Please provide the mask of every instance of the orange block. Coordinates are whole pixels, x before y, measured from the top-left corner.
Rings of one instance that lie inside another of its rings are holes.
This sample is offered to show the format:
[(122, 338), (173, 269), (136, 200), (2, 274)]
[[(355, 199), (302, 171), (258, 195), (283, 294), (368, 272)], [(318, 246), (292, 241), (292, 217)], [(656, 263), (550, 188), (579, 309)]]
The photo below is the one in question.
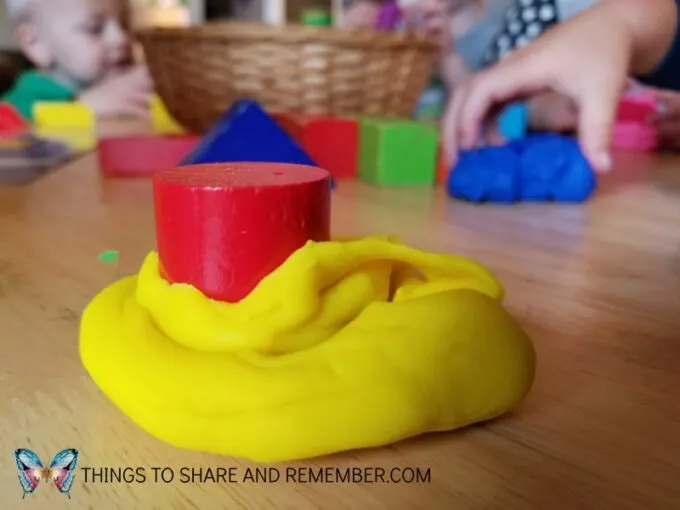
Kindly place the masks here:
[(447, 180), (450, 168), (448, 163), (446, 160), (445, 154), (441, 147), (440, 147), (438, 151), (437, 160), (437, 164), (436, 183), (438, 184), (445, 185)]

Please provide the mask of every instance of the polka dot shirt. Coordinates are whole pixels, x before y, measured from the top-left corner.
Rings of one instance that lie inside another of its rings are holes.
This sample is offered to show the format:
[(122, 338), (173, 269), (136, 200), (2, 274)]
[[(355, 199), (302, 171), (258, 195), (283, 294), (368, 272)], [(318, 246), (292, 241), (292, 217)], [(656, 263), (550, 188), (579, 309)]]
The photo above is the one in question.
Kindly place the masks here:
[(559, 21), (557, 0), (516, 0), (515, 4), (507, 10), (502, 28), (492, 41), (484, 56), (485, 65), (490, 65), (504, 58), (517, 49), (527, 44)]

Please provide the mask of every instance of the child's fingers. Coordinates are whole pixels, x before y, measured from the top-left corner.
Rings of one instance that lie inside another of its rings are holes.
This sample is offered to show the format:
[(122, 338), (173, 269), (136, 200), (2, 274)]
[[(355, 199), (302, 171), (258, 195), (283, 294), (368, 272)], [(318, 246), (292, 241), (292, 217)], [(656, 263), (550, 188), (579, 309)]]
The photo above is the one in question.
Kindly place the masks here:
[(471, 148), (479, 143), (480, 136), (484, 130), (485, 121), (494, 114), (498, 112), (498, 106), (517, 95), (532, 89), (523, 82), (506, 78), (510, 74), (503, 71), (496, 72), (497, 67), (490, 70), (481, 72), (456, 90), (452, 99), (447, 106), (442, 122), (443, 147), (446, 155), (451, 164), (455, 163), (459, 148)]
[(431, 15), (425, 17), (425, 24), (424, 22), (425, 29), (428, 33), (437, 35), (442, 34), (446, 26), (446, 20), (443, 16), (439, 15)]
[(125, 99), (125, 103), (130, 105), (135, 108), (149, 109), (150, 98), (148, 93), (140, 92), (131, 92)]
[(129, 117), (139, 117), (137, 118), (146, 117), (149, 115), (148, 106), (138, 104), (130, 102), (119, 106), (117, 109), (117, 115)]
[(611, 167), (610, 144), (613, 125), (618, 105), (618, 95), (612, 92), (617, 87), (608, 87), (602, 83), (598, 83), (597, 89), (591, 89), (580, 98), (580, 112), (578, 124), (578, 135), (584, 154), (596, 171), (607, 172)]
[(343, 27), (348, 28), (368, 28), (373, 26), (378, 10), (376, 6), (372, 4), (361, 3), (356, 5), (347, 12), (343, 17)]
[(443, 149), (447, 159), (451, 165), (455, 163), (457, 156), (459, 145), (458, 121), (461, 109), (467, 92), (464, 84), (454, 91), (452, 99), (447, 104), (442, 120), (441, 128)]
[(484, 138), (485, 143), (491, 146), (499, 146), (503, 145), (508, 142), (501, 134), (498, 129), (497, 121), (496, 123), (495, 120), (487, 123), (484, 128)]
[(406, 24), (410, 29), (420, 33), (438, 34), (442, 32), (448, 19), (446, 15), (446, 7), (443, 3), (436, 0), (422, 0), (403, 7), (402, 11)]
[(431, 13), (442, 14), (447, 11), (447, 7), (445, 3), (438, 0), (418, 0), (403, 6), (402, 11), (405, 16), (416, 15), (426, 15)]
[(460, 127), (460, 143), (462, 147), (471, 147), (477, 144), (480, 126), (493, 107), (499, 104), (529, 93), (541, 90), (543, 85), (539, 80), (533, 77), (529, 66), (526, 66), (526, 71), (519, 77), (516, 72), (509, 71), (507, 67), (501, 64), (491, 70), (482, 72), (472, 80), (472, 85), (464, 103), (457, 114), (457, 122)]
[(651, 121), (655, 123), (659, 124), (672, 119), (680, 119), (680, 93), (663, 91), (658, 93), (657, 111), (652, 117)]
[(662, 89), (654, 89), (654, 93), (658, 100), (667, 102), (672, 103), (678, 102), (680, 99), (680, 93), (673, 91)]

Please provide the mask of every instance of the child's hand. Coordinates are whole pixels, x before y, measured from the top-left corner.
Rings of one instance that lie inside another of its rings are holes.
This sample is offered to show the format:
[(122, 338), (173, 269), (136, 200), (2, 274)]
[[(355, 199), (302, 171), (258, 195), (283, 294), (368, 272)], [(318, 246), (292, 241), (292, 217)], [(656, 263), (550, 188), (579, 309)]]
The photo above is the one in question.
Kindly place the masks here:
[(657, 90), (656, 93), (660, 103), (660, 107), (658, 112), (652, 119), (653, 124), (656, 126), (662, 146), (674, 150), (680, 150), (680, 92), (661, 90)]
[(469, 87), (455, 95), (447, 110), (443, 125), (444, 147), (451, 160), (455, 159), (459, 143), (466, 147), (475, 145), (480, 124), (490, 109), (497, 103), (551, 89), (573, 99), (579, 110), (578, 133), (583, 151), (595, 169), (605, 171), (610, 167), (611, 160), (609, 152), (610, 138), (619, 98), (626, 83), (626, 74), (643, 75), (652, 71), (667, 54), (677, 30), (677, 6), (674, 0), (601, 0), (596, 5), (545, 33), (539, 38), (515, 52), (495, 66), (473, 78)]
[(527, 101), (529, 116), (528, 122), (530, 129), (538, 131), (565, 132), (570, 132), (576, 130), (578, 119), (578, 111), (573, 102), (569, 98), (551, 91), (536, 94)]
[(378, 16), (380, 7), (378, 3), (368, 0), (359, 0), (349, 8), (344, 14), (342, 18), (342, 27), (349, 29), (367, 29), (372, 28), (375, 26)]
[[(449, 19), (448, 12), (449, 0), (416, 0), (402, 8), (403, 20), (406, 27), (409, 31), (439, 36), (445, 34), (444, 30)], [(347, 10), (343, 17), (342, 27), (347, 28), (374, 28), (380, 12), (380, 2), (368, 0), (359, 0)]]
[(144, 117), (148, 115), (150, 97), (153, 89), (153, 84), (146, 67), (137, 67), (119, 73), (108, 78), (81, 94), (79, 101), (89, 106), (94, 112), (96, 116), (129, 116)]
[(448, 28), (448, 24), (451, 19), (450, 14), (450, 0), (417, 0), (404, 6), (402, 10), (405, 24), (407, 29), (414, 32), (441, 37), (445, 35)]
[(451, 160), (455, 159), (459, 145), (468, 148), (477, 145), (480, 128), (489, 111), (499, 103), (551, 89), (573, 100), (579, 109), (578, 132), (583, 151), (595, 168), (604, 171), (610, 168), (609, 140), (619, 96), (626, 82), (628, 65), (631, 57), (632, 35), (625, 22), (620, 17), (605, 13), (600, 15), (579, 16), (549, 31), (528, 45), (518, 50), (496, 65), (475, 76), (455, 94), (447, 109), (442, 126), (445, 148)]

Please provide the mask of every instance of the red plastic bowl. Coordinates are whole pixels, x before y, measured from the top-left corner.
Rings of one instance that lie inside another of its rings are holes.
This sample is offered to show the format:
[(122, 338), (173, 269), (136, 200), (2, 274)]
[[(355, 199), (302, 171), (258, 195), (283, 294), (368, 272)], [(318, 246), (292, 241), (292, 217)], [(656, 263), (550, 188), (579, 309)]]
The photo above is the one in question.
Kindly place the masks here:
[(100, 140), (98, 148), (98, 154), (101, 172), (108, 176), (148, 177), (156, 173), (156, 172), (176, 167), (181, 161), (194, 147), (200, 138), (194, 135), (139, 135), (141, 136), (115, 137)]

